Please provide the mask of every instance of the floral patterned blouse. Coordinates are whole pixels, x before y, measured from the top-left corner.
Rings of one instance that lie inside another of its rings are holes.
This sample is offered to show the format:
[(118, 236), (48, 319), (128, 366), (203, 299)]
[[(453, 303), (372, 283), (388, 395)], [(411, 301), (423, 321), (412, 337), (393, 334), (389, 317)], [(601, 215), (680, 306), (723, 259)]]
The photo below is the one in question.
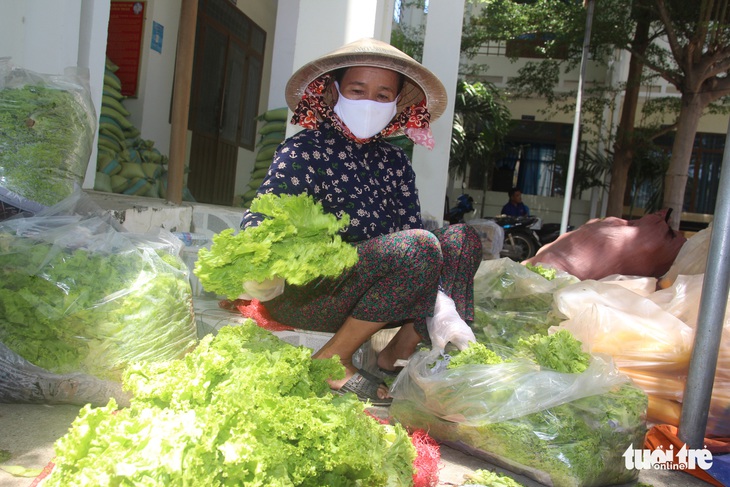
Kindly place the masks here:
[[(343, 240), (353, 243), (402, 230), (423, 228), (414, 172), (409, 159), (402, 149), (378, 138), (363, 144), (348, 139), (328, 123), (321, 123), (319, 129), (305, 130), (284, 141), (278, 148), (268, 172), (258, 193), (291, 194), (308, 193), (323, 205), (324, 210), (341, 218), (345, 212), (350, 216), (350, 225), (341, 232)], [(242, 218), (241, 229), (258, 223), (262, 216), (247, 211)]]

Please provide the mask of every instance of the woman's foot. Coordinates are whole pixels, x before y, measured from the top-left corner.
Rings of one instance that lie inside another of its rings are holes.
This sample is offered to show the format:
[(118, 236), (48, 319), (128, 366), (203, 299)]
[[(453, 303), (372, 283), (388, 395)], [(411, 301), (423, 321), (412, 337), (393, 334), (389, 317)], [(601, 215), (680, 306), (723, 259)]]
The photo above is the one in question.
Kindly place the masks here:
[(352, 364), (352, 357), (357, 349), (385, 324), (376, 322), (368, 322), (349, 317), (342, 326), (327, 343), (312, 356), (315, 359), (325, 359), (338, 356), (346, 371), (344, 379), (328, 379), (328, 384), (333, 391), (340, 391), (353, 377), (357, 377), (354, 382), (359, 382), (371, 389), (375, 389), (374, 394), (377, 398), (383, 400), (389, 397), (388, 387), (376, 378), (364, 380), (358, 378), (365, 375)]
[(346, 366), (346, 375), (344, 379), (336, 380), (328, 380), (329, 387), (335, 392), (343, 393), (352, 392), (356, 394), (360, 400), (368, 400), (375, 405), (389, 405), (390, 399), (389, 391), (386, 385), (378, 378), (361, 369), (359, 370)]
[(412, 323), (409, 323), (402, 326), (398, 332), (378, 355), (377, 360), (377, 365), (380, 370), (386, 373), (397, 374), (402, 368), (395, 365), (398, 360), (407, 360), (415, 351), (422, 338), (416, 331)]

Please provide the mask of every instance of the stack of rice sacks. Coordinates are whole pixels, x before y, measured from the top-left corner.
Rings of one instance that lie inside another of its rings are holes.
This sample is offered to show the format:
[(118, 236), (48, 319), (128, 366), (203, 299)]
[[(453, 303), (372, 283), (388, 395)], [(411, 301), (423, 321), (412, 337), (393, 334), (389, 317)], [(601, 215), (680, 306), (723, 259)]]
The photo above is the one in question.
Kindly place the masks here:
[(166, 191), (166, 165), (169, 158), (161, 153), (154, 147), (154, 142), (140, 138), (140, 131), (127, 118), (131, 113), (122, 105), (125, 96), (121, 94), (122, 88), (120, 80), (115, 74), (119, 67), (107, 58), (105, 69), (101, 112), (99, 122), (99, 131), (97, 167), (94, 189), (100, 191), (159, 198), (164, 198)]
[(288, 115), (288, 109), (285, 107), (270, 110), (258, 117), (259, 120), (264, 122), (259, 131), (259, 137), (256, 147), (256, 157), (254, 167), (252, 171), (248, 185), (248, 190), (241, 196), (241, 203), (243, 207), (248, 207), (255, 196), (268, 171), (272, 161), (274, 153), (279, 144), (284, 141)]

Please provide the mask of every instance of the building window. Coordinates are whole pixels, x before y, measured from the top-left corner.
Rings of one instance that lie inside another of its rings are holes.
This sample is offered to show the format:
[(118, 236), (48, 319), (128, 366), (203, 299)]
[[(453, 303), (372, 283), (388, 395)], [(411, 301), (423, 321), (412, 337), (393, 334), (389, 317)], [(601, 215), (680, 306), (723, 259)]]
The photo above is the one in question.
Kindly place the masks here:
[(521, 120), (507, 138), (507, 148), (506, 155), (496, 162), (490, 187), (492, 191), (503, 192), (514, 186), (520, 187), (523, 193), (550, 197), (561, 196), (565, 193), (565, 169), (568, 158), (572, 134), (572, 124), (527, 121)]
[[(691, 158), (688, 170), (688, 177), (682, 211), (690, 213), (707, 214), (714, 214), (717, 197), (719, 189), (720, 173), (726, 138), (726, 134), (696, 133)], [(671, 134), (656, 140), (657, 145), (670, 155), (675, 135)], [(636, 206), (641, 207), (646, 202), (637, 198)]]
[[(557, 59), (567, 59), (569, 50), (568, 46), (565, 42), (555, 41), (555, 35), (547, 33), (531, 33), (524, 34), (515, 39), (506, 41), (506, 56), (512, 58), (533, 58), (542, 59), (546, 58)], [(554, 41), (556, 45), (551, 45)]]

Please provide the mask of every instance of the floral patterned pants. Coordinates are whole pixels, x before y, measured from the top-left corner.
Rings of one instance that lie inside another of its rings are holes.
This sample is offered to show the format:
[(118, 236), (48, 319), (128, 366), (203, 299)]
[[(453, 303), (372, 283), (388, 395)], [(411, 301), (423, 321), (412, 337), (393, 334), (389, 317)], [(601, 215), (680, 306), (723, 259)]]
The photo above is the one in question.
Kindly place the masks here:
[(338, 277), (319, 279), (302, 286), (287, 286), (283, 294), (265, 303), (265, 307), (278, 322), (300, 329), (335, 333), (348, 317), (374, 322), (387, 322), (390, 327), (413, 322), (418, 333), (428, 342), (428, 336), (425, 317), (432, 316), (437, 292), (439, 288), (452, 298), (462, 319), (469, 321), (474, 319), (473, 296), (473, 279), (482, 259), (481, 240), (475, 231), (467, 224), (457, 224), (433, 231), (421, 230), (407, 230), (380, 236), (357, 244), (359, 262)]

